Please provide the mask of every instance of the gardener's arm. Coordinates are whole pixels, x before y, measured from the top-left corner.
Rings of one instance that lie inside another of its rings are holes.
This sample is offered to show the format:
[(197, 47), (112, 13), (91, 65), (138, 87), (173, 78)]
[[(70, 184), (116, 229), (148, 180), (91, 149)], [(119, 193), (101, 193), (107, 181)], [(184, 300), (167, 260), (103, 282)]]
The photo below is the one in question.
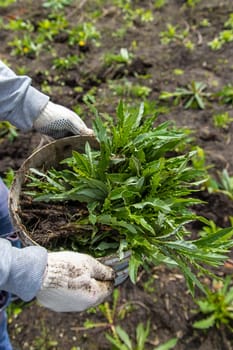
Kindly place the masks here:
[(71, 252), (62, 252), (48, 253), (44, 248), (37, 246), (32, 246), (20, 249), (12, 247), (11, 243), (7, 239), (0, 238), (0, 249), (1, 253), (0, 266), (0, 289), (18, 295), (23, 301), (31, 301), (35, 296), (41, 305), (58, 312), (74, 312), (81, 311), (99, 304), (113, 292), (115, 272), (110, 268), (102, 264), (95, 259), (88, 255)]
[(0, 250), (1, 254), (0, 265), (0, 289), (17, 295), (23, 300), (28, 301), (34, 298), (42, 283), (44, 271), (45, 271), (48, 257), (47, 251), (43, 247), (32, 246), (20, 249), (12, 247), (11, 243), (6, 239), (0, 237)]
[(69, 109), (57, 104), (52, 103), (49, 99), (49, 97), (31, 86), (31, 78), (24, 76), (18, 76), (0, 60), (0, 119), (9, 121), (13, 125), (22, 130), (26, 131), (32, 129), (33, 127), (40, 132), (56, 138), (62, 137), (71, 134), (93, 135), (92, 130), (88, 128), (78, 115)]

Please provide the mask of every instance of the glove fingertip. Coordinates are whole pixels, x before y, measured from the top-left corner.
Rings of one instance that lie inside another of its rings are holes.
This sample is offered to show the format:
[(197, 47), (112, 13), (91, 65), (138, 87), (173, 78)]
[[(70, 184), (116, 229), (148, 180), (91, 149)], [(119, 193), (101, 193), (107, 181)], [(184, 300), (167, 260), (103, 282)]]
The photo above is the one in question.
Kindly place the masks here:
[(98, 263), (94, 265), (94, 276), (93, 276), (96, 280), (103, 281), (114, 281), (116, 276), (116, 272), (109, 266), (103, 264), (99, 262)]

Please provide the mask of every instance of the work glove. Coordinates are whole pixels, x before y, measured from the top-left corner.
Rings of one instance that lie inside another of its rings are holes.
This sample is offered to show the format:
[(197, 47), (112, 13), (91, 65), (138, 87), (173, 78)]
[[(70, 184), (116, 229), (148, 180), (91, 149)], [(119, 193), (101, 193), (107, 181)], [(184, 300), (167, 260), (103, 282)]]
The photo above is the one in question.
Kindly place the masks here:
[(65, 251), (63, 252), (56, 252), (48, 253), (48, 261), (47, 266), (41, 287), (36, 297), (39, 303), (43, 306), (57, 312), (79, 312), (102, 303), (113, 291), (114, 285), (115, 272), (112, 268), (102, 264), (91, 256), (74, 252)]
[(34, 128), (41, 133), (48, 135), (56, 139), (60, 138), (74, 134), (81, 135), (93, 135), (93, 130), (88, 128), (78, 115), (69, 109), (65, 107), (58, 104), (53, 103), (49, 101), (41, 112), (38, 117), (34, 122)]

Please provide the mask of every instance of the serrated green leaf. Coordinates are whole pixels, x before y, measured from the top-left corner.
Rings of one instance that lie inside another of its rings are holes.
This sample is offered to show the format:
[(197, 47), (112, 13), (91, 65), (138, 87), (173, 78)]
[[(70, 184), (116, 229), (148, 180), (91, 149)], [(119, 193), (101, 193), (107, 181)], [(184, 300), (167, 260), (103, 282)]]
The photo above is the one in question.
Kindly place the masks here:
[(199, 329), (207, 329), (213, 326), (214, 326), (215, 322), (215, 315), (211, 315), (205, 319), (203, 319), (199, 321), (197, 321), (193, 323), (193, 327)]

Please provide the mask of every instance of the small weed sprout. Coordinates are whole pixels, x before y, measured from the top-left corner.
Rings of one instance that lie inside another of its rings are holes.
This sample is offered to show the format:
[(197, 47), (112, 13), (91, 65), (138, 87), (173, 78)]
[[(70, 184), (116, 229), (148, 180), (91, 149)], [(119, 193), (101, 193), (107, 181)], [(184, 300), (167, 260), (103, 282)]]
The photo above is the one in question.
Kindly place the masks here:
[(13, 40), (8, 43), (9, 47), (13, 48), (12, 49), (11, 53), (12, 55), (21, 56), (38, 56), (41, 50), (43, 45), (42, 42), (38, 42), (34, 41), (30, 35), (26, 34), (24, 34), (22, 38), (15, 37)]
[[(133, 311), (134, 301), (121, 304), (119, 308), (120, 294), (119, 289), (115, 289), (113, 293), (113, 300), (111, 306), (109, 302), (105, 302), (98, 306), (98, 310), (102, 313), (106, 320), (105, 322), (93, 322), (89, 320), (85, 321), (84, 325), (86, 329), (99, 328), (106, 329), (108, 330), (105, 334), (107, 340), (113, 345), (115, 350), (144, 350), (146, 342), (149, 340), (150, 330), (150, 322), (148, 321), (145, 327), (141, 321), (136, 328), (136, 334), (135, 339), (131, 339), (128, 333), (117, 323), (125, 318), (127, 313)], [(173, 349), (177, 342), (177, 338), (173, 338), (165, 343), (153, 349), (156, 350), (166, 350)], [(92, 309), (94, 313), (96, 311)]]
[(48, 8), (55, 12), (58, 11), (62, 10), (67, 6), (71, 5), (73, 1), (74, 0), (47, 0), (43, 1), (43, 6), (44, 8)]
[(154, 3), (154, 5), (155, 9), (159, 9), (165, 6), (167, 2), (167, 0), (155, 0)]
[(233, 176), (230, 176), (226, 168), (223, 171), (218, 173), (219, 179), (219, 181), (217, 181), (211, 177), (209, 179), (207, 183), (208, 185), (208, 190), (210, 193), (219, 192), (223, 193), (227, 196), (232, 200), (233, 200)]
[(206, 83), (193, 81), (186, 86), (188, 87), (178, 87), (174, 92), (170, 92), (164, 91), (160, 94), (159, 98), (162, 100), (174, 99), (174, 105), (178, 105), (181, 104), (183, 105), (185, 109), (194, 108), (204, 109), (205, 107), (205, 102), (206, 98), (210, 96), (210, 93), (204, 92), (207, 87)]
[(214, 126), (219, 128), (228, 129), (230, 123), (233, 122), (233, 117), (230, 117), (229, 113), (227, 112), (222, 112), (224, 113), (220, 113), (213, 116), (213, 120)]
[(233, 41), (233, 14), (231, 13), (228, 20), (224, 23), (224, 28), (212, 41), (208, 42), (208, 46), (213, 50), (217, 50), (221, 49), (224, 44), (228, 43)]
[(200, 329), (207, 329), (214, 326), (218, 328), (222, 325), (225, 325), (233, 331), (232, 323), (233, 319), (233, 286), (231, 286), (232, 276), (227, 276), (225, 279), (223, 284), (219, 281), (214, 280), (213, 285), (214, 283), (214, 291), (210, 291), (207, 296), (202, 299), (197, 300), (196, 302), (199, 307), (199, 312), (202, 314), (207, 315), (207, 317), (198, 321), (194, 322), (193, 327)]
[(13, 141), (18, 135), (17, 128), (10, 123), (11, 122), (5, 121), (0, 121), (0, 143), (2, 139), (6, 137), (11, 141)]
[(233, 85), (231, 84), (229, 84), (225, 86), (217, 93), (217, 95), (222, 103), (227, 104), (233, 104)]
[(17, 1), (15, 0), (0, 0), (0, 9), (1, 7), (5, 8), (14, 3), (15, 2)]
[(166, 23), (167, 30), (165, 31), (160, 32), (160, 40), (163, 45), (167, 45), (173, 42), (185, 44), (185, 42), (187, 46), (187, 43), (191, 43), (191, 41), (187, 39), (187, 38), (189, 34), (189, 28), (181, 29), (180, 30), (179, 26), (171, 25), (173, 24), (169, 23), (167, 25)]
[(68, 55), (65, 57), (58, 57), (53, 59), (53, 64), (52, 68), (55, 69), (64, 70), (68, 70), (73, 68), (84, 59), (80, 56), (74, 55)]
[(107, 66), (109, 66), (114, 63), (123, 64), (130, 64), (134, 55), (131, 52), (130, 54), (127, 48), (121, 48), (119, 54), (106, 53), (104, 57), (104, 61)]
[(9, 170), (4, 173), (3, 181), (9, 189), (14, 179), (15, 175), (15, 171), (11, 168), (9, 169), (7, 169)]
[(118, 83), (115, 81), (109, 81), (109, 87), (114, 93), (116, 95), (120, 97), (129, 97), (144, 98), (148, 97), (151, 91), (151, 88), (147, 86), (139, 84), (140, 83), (134, 84), (130, 81), (126, 80), (123, 80), (122, 83)]
[(92, 42), (96, 47), (100, 46), (100, 41), (99, 41), (101, 36), (99, 31), (98, 31), (93, 23), (89, 22), (84, 22), (68, 30), (68, 41), (69, 45), (74, 46), (77, 44), (81, 47), (85, 47), (89, 42)]

